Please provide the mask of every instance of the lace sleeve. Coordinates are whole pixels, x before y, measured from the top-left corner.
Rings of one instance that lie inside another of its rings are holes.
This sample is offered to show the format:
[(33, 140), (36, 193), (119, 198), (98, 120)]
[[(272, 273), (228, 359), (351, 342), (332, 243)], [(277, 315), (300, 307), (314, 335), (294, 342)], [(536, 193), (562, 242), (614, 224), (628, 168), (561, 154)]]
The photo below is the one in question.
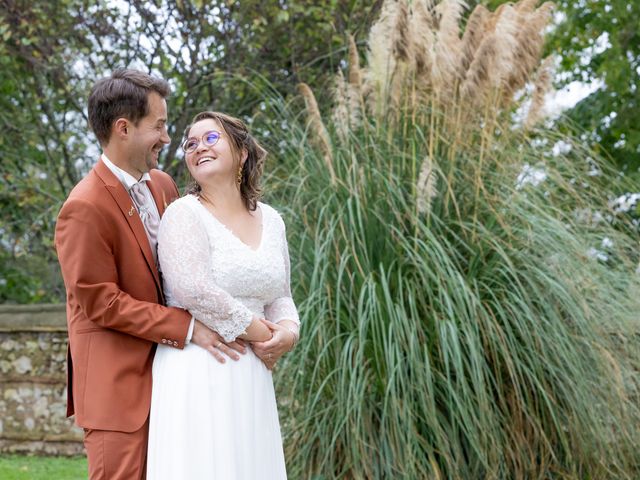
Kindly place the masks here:
[(280, 238), (282, 257), (285, 265), (285, 277), (282, 282), (281, 295), (272, 302), (265, 306), (265, 318), (272, 322), (277, 323), (283, 320), (291, 320), (295, 322), (299, 325), (300, 323), (298, 312), (292, 297), (290, 285), (290, 260), (285, 226), (278, 214), (278, 224), (280, 231)]
[(251, 322), (254, 314), (225, 291), (215, 285), (209, 265), (209, 238), (197, 214), (181, 199), (171, 204), (163, 215), (158, 235), (158, 255), (165, 286), (176, 301), (197, 319), (221, 335), (226, 342), (233, 341)]

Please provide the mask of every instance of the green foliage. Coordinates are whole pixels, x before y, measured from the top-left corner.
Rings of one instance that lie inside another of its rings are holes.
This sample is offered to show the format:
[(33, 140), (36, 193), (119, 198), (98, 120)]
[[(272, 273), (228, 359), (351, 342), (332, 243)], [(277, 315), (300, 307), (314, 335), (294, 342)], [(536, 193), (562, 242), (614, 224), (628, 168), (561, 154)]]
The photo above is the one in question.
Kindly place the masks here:
[[(0, 301), (26, 303), (59, 300), (65, 297), (52, 246), (54, 221), (58, 210), (67, 193), (82, 175), (81, 163), (86, 151), (86, 124), (82, 107), (76, 99), (84, 97), (89, 79), (83, 79), (72, 67), (72, 52), (77, 54), (76, 60), (81, 61), (88, 50), (87, 40), (74, 26), (82, 20), (83, 2), (70, 0), (62, 2), (38, 2), (34, 5), (23, 2), (3, 1), (0, 13), (0, 31), (4, 40), (0, 45), (0, 131), (0, 203), (2, 210), (0, 221)], [(69, 32), (63, 37), (59, 36), (60, 31)], [(59, 15), (60, 10), (70, 14)]]
[(561, 65), (566, 83), (575, 80), (587, 82), (601, 79), (604, 86), (580, 102), (569, 114), (570, 120), (592, 134), (587, 139), (595, 149), (602, 147), (612, 155), (618, 165), (628, 174), (633, 175), (640, 186), (640, 128), (637, 121), (637, 112), (640, 107), (640, 35), (640, 3), (617, 0), (604, 1), (588, 0), (582, 2), (562, 1), (556, 2), (564, 20), (557, 25), (550, 41), (550, 47), (558, 52), (561, 58)]

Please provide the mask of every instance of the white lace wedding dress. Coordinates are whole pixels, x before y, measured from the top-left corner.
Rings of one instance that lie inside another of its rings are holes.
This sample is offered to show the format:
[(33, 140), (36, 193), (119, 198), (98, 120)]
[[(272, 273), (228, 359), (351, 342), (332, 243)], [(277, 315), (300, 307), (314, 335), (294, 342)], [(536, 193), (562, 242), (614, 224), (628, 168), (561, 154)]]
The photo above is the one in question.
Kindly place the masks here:
[[(250, 349), (239, 361), (229, 360), (221, 365), (209, 352), (191, 343), (183, 350), (159, 344), (154, 361), (147, 469), (148, 480), (168, 479), (273, 480), (286, 479), (283, 449), (271, 373)], [(284, 224), (278, 213), (266, 204), (258, 203), (262, 216), (262, 234), (259, 247), (255, 250), (244, 243), (210, 213), (195, 196), (188, 195), (172, 203), (163, 215), (158, 237), (159, 260), (168, 304), (188, 309), (196, 318), (211, 326), (227, 340), (232, 340), (245, 330), (254, 315), (276, 322), (286, 319), (298, 321), (298, 314), (290, 294), (289, 277), (289, 258)]]

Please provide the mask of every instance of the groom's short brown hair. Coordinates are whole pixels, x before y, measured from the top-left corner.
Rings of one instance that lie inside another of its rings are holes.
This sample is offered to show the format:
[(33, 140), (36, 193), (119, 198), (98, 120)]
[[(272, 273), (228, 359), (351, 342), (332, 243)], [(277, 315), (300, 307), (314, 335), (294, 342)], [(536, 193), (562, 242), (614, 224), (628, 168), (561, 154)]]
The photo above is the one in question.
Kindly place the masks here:
[(106, 145), (109, 141), (113, 122), (122, 117), (126, 118), (135, 124), (149, 113), (148, 94), (153, 91), (165, 98), (170, 94), (169, 84), (164, 80), (134, 69), (116, 69), (111, 76), (100, 80), (94, 85), (89, 96), (88, 109), (89, 124), (102, 146)]

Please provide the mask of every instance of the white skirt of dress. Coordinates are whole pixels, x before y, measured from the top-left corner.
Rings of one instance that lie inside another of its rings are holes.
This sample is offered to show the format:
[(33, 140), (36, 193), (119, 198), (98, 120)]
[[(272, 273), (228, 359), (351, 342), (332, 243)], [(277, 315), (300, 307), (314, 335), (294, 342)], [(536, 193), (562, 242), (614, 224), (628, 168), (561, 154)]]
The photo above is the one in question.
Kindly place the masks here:
[(276, 480), (287, 479), (276, 402), (271, 373), (250, 349), (237, 362), (229, 359), (222, 365), (209, 353), (193, 343), (180, 350), (162, 345), (158, 346), (153, 365), (153, 382), (147, 464), (147, 479), (152, 480), (201, 480)]

